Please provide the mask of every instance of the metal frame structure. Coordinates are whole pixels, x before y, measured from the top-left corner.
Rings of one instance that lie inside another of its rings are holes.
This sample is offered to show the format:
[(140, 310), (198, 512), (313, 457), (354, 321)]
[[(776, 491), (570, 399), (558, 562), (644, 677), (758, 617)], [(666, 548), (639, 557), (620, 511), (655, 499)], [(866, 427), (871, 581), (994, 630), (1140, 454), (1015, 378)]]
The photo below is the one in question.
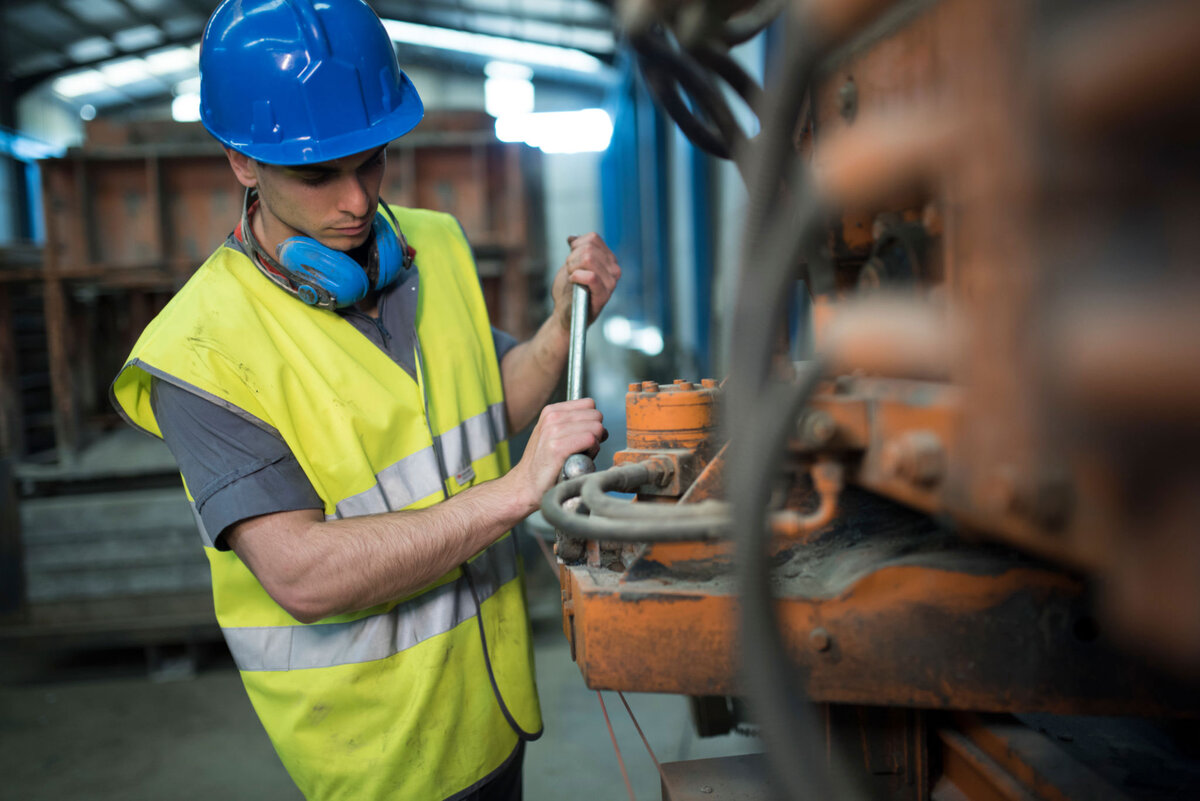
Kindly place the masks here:
[[(1047, 2), (819, 2), (793, 4), (763, 3), (732, 17), (714, 4), (630, 3), (623, 20), (658, 99), (699, 147), (736, 160), (750, 191), (729, 377), (721, 393), (725, 427), (696, 426), (673, 402), (716, 387), (630, 385), (629, 410), (653, 403), (655, 437), (632, 438), (617, 467), (548, 494), (544, 512), (559, 528), (565, 630), (587, 683), (594, 688), (744, 696), (764, 738), (778, 790), (787, 798), (1122, 798), (1131, 788), (1086, 754), (1062, 756), (1023, 720), (1034, 714), (1194, 718), (1200, 710), (1199, 470), (1191, 443), (1198, 431), (1200, 293), (1184, 210), (1197, 203), (1195, 135), (1200, 128), (1199, 9), (1175, 0), (1065, 7)], [(730, 65), (726, 50), (780, 11), (784, 29), (774, 84), (758, 88)], [(802, 277), (814, 295), (815, 361), (791, 364), (781, 334), (794, 281)], [(743, 94), (763, 124), (753, 137), (734, 122), (716, 82)], [(1200, 771), (1163, 765), (1161, 797), (1196, 792)], [(598, 495), (605, 489), (637, 490), (639, 501), (625, 510)], [(574, 494), (590, 516), (556, 509)]]

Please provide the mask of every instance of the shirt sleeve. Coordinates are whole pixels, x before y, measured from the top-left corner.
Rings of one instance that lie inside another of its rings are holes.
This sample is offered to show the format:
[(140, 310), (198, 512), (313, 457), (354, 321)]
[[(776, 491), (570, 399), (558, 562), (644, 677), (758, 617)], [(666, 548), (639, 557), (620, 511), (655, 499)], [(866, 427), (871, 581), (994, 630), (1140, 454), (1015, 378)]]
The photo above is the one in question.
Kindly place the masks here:
[(515, 347), (519, 343), (517, 339), (508, 333), (494, 327), (492, 327), (492, 332), (498, 363), (503, 360), (504, 356)]
[(324, 504), (279, 433), (167, 381), (155, 379), (152, 383), (151, 398), (154, 413), (165, 442), (175, 457), (195, 503), (197, 512), (219, 550), (229, 550), (223, 536), (231, 526), (248, 518), (276, 512), (324, 508)]

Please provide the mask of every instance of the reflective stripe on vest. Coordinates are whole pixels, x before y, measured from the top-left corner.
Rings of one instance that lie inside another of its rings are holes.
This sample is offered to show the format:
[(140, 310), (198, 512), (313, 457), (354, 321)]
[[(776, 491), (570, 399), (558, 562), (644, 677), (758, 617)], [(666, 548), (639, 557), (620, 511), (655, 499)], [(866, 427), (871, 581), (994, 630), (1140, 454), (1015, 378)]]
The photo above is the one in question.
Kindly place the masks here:
[[(451, 629), (475, 616), (475, 606), (466, 577), (461, 577), (399, 604), (387, 612), (349, 622), (299, 626), (224, 628), (225, 639), (240, 671), (272, 671), (320, 668), (385, 659)], [(486, 549), (470, 566), (481, 603), (518, 575), (515, 541), (511, 536)]]
[[(439, 446), (446, 462), (444, 474), (452, 476), (460, 474), (476, 461), (494, 454), (499, 443), (506, 439), (506, 414), (504, 404), (494, 404), (487, 411), (469, 419), (437, 438), (438, 446), (426, 448), (402, 459), (379, 473), (376, 486), (338, 503), (336, 515), (328, 515), (327, 519), (345, 518), (401, 510), (415, 502), (438, 492), (440, 488), (436, 453)], [(215, 540), (207, 529), (194, 503), (190, 506), (203, 544), (207, 547), (216, 547)]]
[(444, 474), (452, 477), (460, 474), (474, 462), (493, 454), (500, 442), (506, 440), (505, 405), (495, 403), (486, 411), (468, 419), (434, 439), (435, 444), (407, 456), (377, 473), (377, 484), (369, 489), (338, 502), (335, 514), (329, 518), (344, 518), (400, 510), (417, 501), (439, 492), (441, 485), (437, 456), (439, 449), (444, 460)]

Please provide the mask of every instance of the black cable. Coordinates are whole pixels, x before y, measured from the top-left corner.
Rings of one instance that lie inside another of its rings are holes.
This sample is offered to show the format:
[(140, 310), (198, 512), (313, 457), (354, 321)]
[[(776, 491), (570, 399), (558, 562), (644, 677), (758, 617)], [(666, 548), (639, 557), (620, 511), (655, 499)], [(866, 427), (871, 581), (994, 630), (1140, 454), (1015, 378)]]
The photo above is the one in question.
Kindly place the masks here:
[(732, 46), (738, 45), (748, 41), (760, 33), (774, 21), (786, 5), (786, 0), (764, 0), (750, 9), (730, 19), (723, 29), (721, 38), (727, 45)]
[(687, 139), (703, 151), (715, 157), (728, 160), (732, 158), (731, 149), (715, 126), (693, 114), (679, 92), (677, 84), (670, 78), (664, 75), (638, 52), (638, 63), (647, 86), (656, 101), (678, 126)]
[(464, 562), (461, 566), (463, 574), (467, 581), (476, 609), (476, 617), (485, 664), (493, 693), (503, 715), (511, 728), (522, 742), (531, 742), (540, 738), (544, 732), (544, 720), (536, 732), (529, 732), (523, 729), (516, 721), (504, 700), (496, 679), (490, 657), (482, 617), (482, 604), (471, 571), (470, 562)]
[[(730, 158), (746, 138), (719, 89), (688, 55), (677, 51), (669, 44), (664, 29), (655, 26), (630, 38), (630, 42), (638, 56), (638, 61), (648, 85), (661, 105), (695, 145), (718, 157)], [(688, 108), (679, 92), (680, 88), (691, 98), (696, 109), (703, 115), (703, 119)]]
[(758, 109), (762, 99), (762, 88), (754, 78), (734, 59), (727, 52), (721, 50), (710, 42), (705, 42), (689, 49), (697, 62), (714, 72), (740, 96), (751, 109)]
[(815, 362), (801, 367), (796, 381), (789, 384), (771, 376), (774, 340), (785, 314), (791, 284), (805, 268), (810, 286), (827, 284), (830, 272), (821, 251), (825, 206), (812, 190), (803, 161), (796, 157), (792, 141), (796, 123), (817, 67), (832, 42), (804, 26), (796, 14), (789, 14), (780, 63), (774, 72), (783, 84), (773, 90), (760, 115), (764, 126), (746, 160), (750, 200), (741, 251), (739, 296), (732, 326), (731, 375), (727, 387), (727, 420), (730, 434), (729, 491), (739, 529), (736, 560), (740, 602), (741, 674), (755, 720), (760, 726), (770, 766), (787, 798), (863, 798), (839, 763), (839, 751), (827, 752), (822, 729), (785, 646), (770, 579), (770, 562), (767, 556), (769, 481), (783, 458), (787, 431), (822, 374)]

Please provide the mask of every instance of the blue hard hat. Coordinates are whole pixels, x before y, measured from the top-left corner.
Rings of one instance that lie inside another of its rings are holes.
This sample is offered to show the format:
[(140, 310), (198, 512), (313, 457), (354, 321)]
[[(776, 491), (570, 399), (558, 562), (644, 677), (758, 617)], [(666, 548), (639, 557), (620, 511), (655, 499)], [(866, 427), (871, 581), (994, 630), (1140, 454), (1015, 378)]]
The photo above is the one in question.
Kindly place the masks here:
[(201, 119), (206, 128), (225, 145), (265, 163), (292, 165), (327, 161), (376, 148), (410, 131), (423, 117), (423, 105), (414, 86), (398, 65), (390, 38), (376, 14), (363, 0), (224, 0), (208, 20), (201, 44)]

